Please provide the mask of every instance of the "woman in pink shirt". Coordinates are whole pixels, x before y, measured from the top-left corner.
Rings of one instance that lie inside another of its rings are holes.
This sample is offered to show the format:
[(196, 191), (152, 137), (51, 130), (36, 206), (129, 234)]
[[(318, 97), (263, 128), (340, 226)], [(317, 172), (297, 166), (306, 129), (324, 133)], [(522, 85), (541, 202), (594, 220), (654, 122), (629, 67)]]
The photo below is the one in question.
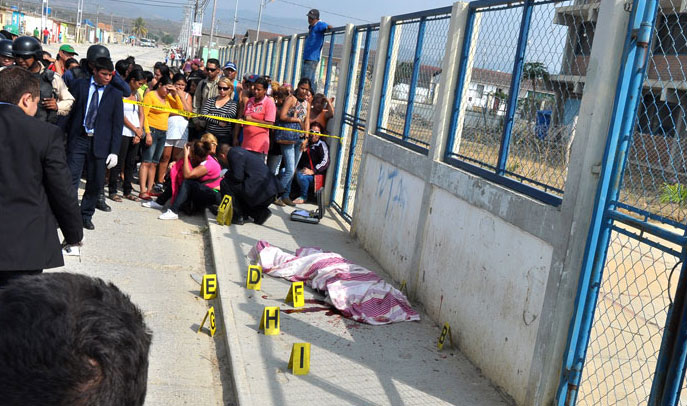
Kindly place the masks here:
[[(276, 107), (274, 101), (270, 98), (266, 96), (268, 85), (268, 81), (264, 77), (260, 77), (254, 82), (253, 91), (254, 96), (250, 98), (246, 104), (244, 115), (244, 120), (247, 121), (270, 125), (274, 124), (276, 117)], [(250, 125), (243, 125), (243, 140), (241, 147), (256, 154), (259, 154), (266, 163), (269, 147), (269, 129)]]
[(219, 163), (211, 154), (212, 146), (210, 142), (198, 140), (186, 145), (184, 149), (184, 158), (176, 163), (171, 170), (170, 177), (173, 183), (179, 177), (178, 188), (166, 187), (164, 192), (154, 201), (143, 202), (144, 207), (163, 209), (168, 200), (172, 202), (168, 210), (160, 215), (158, 219), (167, 220), (178, 219), (178, 214), (183, 204), (193, 203), (194, 209), (202, 209), (211, 205), (219, 204), (220, 198), (219, 190), (221, 178), (221, 168)]

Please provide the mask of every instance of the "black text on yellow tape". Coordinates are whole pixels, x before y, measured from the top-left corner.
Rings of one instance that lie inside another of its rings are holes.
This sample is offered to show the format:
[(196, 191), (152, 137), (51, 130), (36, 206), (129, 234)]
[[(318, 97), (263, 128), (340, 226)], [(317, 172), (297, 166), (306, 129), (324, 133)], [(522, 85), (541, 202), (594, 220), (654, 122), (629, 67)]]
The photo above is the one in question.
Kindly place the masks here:
[(261, 290), (262, 271), (262, 267), (258, 265), (249, 265), (247, 274), (246, 285), (247, 289), (257, 290)]
[(206, 300), (212, 299), (216, 298), (217, 294), (217, 274), (207, 274), (203, 276), (201, 287), (201, 296)]
[(293, 343), (292, 349), (288, 365), (288, 368), (291, 369), (294, 375), (304, 375), (308, 374), (310, 366), (310, 343)]
[(294, 308), (303, 307), (305, 303), (304, 300), (304, 290), (303, 281), (297, 282), (292, 282), (290, 289), (285, 300), (286, 303), (292, 302)]
[(233, 216), (233, 212), (232, 197), (229, 195), (224, 195), (224, 196), (218, 208), (218, 213), (216, 219), (217, 223), (221, 225), (231, 225), (231, 221)]
[(265, 306), (264, 309), (263, 314), (261, 318), (259, 329), (264, 331), (264, 335), (279, 335), (280, 331), (280, 307), (273, 307)]
[(133, 104), (152, 109), (166, 112), (190, 118), (209, 118), (221, 121), (245, 125), (255, 126), (263, 128), (287, 131), (295, 132), (308, 135), (310, 134), (314, 134), (325, 137), (341, 140), (341, 137), (336, 136), (310, 132), (303, 130), (294, 129), (261, 123), (212, 115), (206, 115), (184, 111), (164, 106), (153, 105), (128, 99), (124, 98), (123, 101), (129, 104)]
[(442, 350), (445, 342), (446, 337), (448, 336), (451, 346), (453, 346), (453, 343), (450, 330), (450, 326), (448, 322), (446, 322), (443, 327), (438, 341), (437, 346), (439, 350)]
[(210, 334), (213, 338), (216, 332), (216, 326), (215, 315), (214, 306), (213, 306), (208, 309), (198, 329), (197, 333), (201, 332), (203, 326), (208, 318), (209, 318), (210, 328)]

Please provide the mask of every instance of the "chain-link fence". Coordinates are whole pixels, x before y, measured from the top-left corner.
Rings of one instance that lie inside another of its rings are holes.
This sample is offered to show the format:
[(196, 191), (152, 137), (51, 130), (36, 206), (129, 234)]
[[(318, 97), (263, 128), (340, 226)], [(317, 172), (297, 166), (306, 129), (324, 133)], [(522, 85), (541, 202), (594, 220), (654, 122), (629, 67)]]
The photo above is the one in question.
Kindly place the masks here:
[[(449, 157), (467, 164), (466, 169), (475, 166), (493, 174), (494, 178), (507, 178), (527, 187), (520, 189), (550, 203), (558, 204), (564, 190), (570, 147), (574, 139), (580, 104), (584, 88), (586, 69), (593, 39), (594, 12), (599, 5), (587, 5), (570, 1), (505, 4), (471, 9), (472, 32), (466, 36), (463, 66), (460, 83), (461, 99), (454, 112), (457, 118), (452, 126), (453, 138), (447, 150)], [(548, 198), (543, 194), (551, 194), (554, 198)]]
[(367, 124), (367, 115), (372, 89), (371, 79), (374, 68), (374, 58), (377, 48), (377, 40), (379, 33), (379, 23), (355, 27), (354, 37), (352, 42), (351, 59), (348, 67), (349, 71), (346, 95), (344, 101), (338, 105), (344, 110), (342, 126), (340, 133), (343, 139), (339, 157), (341, 163), (337, 171), (333, 193), (333, 204), (341, 213), (346, 220), (350, 221), (354, 206), (357, 183), (362, 157), (363, 147)]
[(417, 150), (426, 152), (431, 142), (434, 113), (437, 105), (441, 76), (451, 12), (450, 7), (415, 14), (393, 17), (391, 26), (378, 121), (377, 133), (386, 138), (415, 146)]
[[(684, 247), (674, 242), (686, 234), (687, 170), (684, 154), (685, 144), (687, 63), (687, 15), (674, 14), (674, 5), (666, 0), (658, 12), (648, 57), (647, 74), (640, 93), (639, 104), (618, 202), (611, 202), (615, 215), (607, 256), (578, 396), (578, 405), (631, 405), (648, 404), (654, 384), (662, 341), (666, 332), (666, 321), (672, 301), (675, 296), (681, 270)], [(592, 36), (594, 26), (590, 24), (588, 30)]]

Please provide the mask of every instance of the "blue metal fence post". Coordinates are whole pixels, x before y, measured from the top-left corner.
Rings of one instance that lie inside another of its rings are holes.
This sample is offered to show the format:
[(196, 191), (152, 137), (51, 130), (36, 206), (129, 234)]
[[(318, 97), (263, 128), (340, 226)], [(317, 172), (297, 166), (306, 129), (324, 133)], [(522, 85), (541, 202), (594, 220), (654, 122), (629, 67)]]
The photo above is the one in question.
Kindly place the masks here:
[(467, 73), (467, 69), (474, 28), (475, 14), (475, 9), (471, 8), (468, 13), (465, 30), (464, 38), (461, 51), (459, 71), (453, 103), (446, 149), (444, 155), (445, 160), (449, 158), (453, 152), (455, 142), (459, 116), (462, 101), (462, 97), (466, 85), (465, 80)]
[[(339, 134), (342, 138), (341, 144), (338, 150), (337, 157), (337, 163), (341, 162), (342, 153), (345, 140), (344, 134), (344, 130), (346, 123), (346, 117), (350, 96), (351, 84), (354, 79), (353, 75), (355, 66), (355, 59), (353, 55), (357, 47), (358, 37), (358, 32), (354, 28), (351, 48), (350, 50), (351, 54), (349, 62), (345, 96), (343, 101), (343, 105), (341, 125), (339, 130)], [(332, 190), (330, 202), (335, 204), (337, 186), (341, 165), (337, 164), (335, 168), (334, 178), (334, 186)]]
[(624, 166), (626, 161), (646, 70), (649, 36), (645, 42), (639, 42), (635, 30), (648, 23), (652, 30), (657, 8), (657, 0), (635, 0), (633, 4), (623, 52), (623, 64), (620, 71), (614, 103), (614, 109), (595, 201), (595, 206), (588, 235), (575, 303), (575, 309), (571, 320), (566, 351), (561, 374), (561, 381), (557, 393), (557, 406), (575, 405), (586, 354), (608, 248), (613, 220), (606, 215), (612, 202), (618, 199)]
[(420, 19), (413, 62), (413, 68), (406, 109), (403, 136), (403, 140), (405, 141), (409, 138), (412, 120), (412, 117), (415, 94), (419, 77), (419, 72), (421, 68), (421, 60), (423, 43), (426, 25), (426, 17), (422, 16)]
[(504, 127), (497, 165), (497, 174), (504, 175), (509, 151), (515, 112), (517, 105), (517, 101), (524, 63), (528, 36), (532, 14), (533, 0), (527, 0), (524, 4), (522, 19), (512, 75)]
[(344, 213), (348, 213), (350, 187), (358, 138), (358, 132), (360, 124), (360, 116), (362, 108), (362, 102), (366, 77), (366, 73), (369, 60), (369, 52), (370, 48), (372, 27), (368, 25), (366, 32), (361, 70), (360, 76), (358, 80), (358, 86), (356, 104), (354, 114), (349, 152), (347, 171), (345, 180), (342, 210)]
[(324, 93), (326, 97), (328, 94), (330, 84), (332, 67), (333, 63), (332, 63), (334, 47), (335, 43), (335, 32), (330, 33), (330, 38), (327, 64), (325, 80)]
[(284, 44), (285, 42), (283, 38), (282, 39), (280, 43), (279, 56), (279, 57), (277, 65), (277, 69), (276, 73), (275, 78), (277, 81), (282, 82), (281, 76), (282, 74), (282, 68), (281, 68), (283, 64)]
[[(386, 55), (383, 79), (381, 92), (379, 106), (377, 121), (377, 129), (382, 128), (387, 92), (389, 85), (388, 81), (389, 79), (390, 70), (391, 66), (390, 66), (393, 53), (395, 32), (396, 28), (396, 25), (393, 21), (390, 27), (389, 38)], [(373, 118), (367, 118), (371, 120)]]

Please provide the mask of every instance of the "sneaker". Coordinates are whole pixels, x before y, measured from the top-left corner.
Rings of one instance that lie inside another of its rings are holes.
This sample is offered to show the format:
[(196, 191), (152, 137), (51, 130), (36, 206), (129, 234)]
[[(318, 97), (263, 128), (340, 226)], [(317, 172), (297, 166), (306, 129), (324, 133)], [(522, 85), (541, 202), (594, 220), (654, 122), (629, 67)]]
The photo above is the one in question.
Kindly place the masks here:
[(165, 207), (153, 200), (148, 200), (150, 201), (143, 201), (141, 204), (143, 207), (156, 209), (161, 210)]
[(161, 194), (164, 190), (164, 185), (161, 183), (156, 183), (153, 187), (153, 191), (156, 193)]
[(166, 211), (158, 217), (159, 219), (164, 220), (174, 220), (178, 219), (178, 215), (175, 213), (170, 209), (169, 209)]

